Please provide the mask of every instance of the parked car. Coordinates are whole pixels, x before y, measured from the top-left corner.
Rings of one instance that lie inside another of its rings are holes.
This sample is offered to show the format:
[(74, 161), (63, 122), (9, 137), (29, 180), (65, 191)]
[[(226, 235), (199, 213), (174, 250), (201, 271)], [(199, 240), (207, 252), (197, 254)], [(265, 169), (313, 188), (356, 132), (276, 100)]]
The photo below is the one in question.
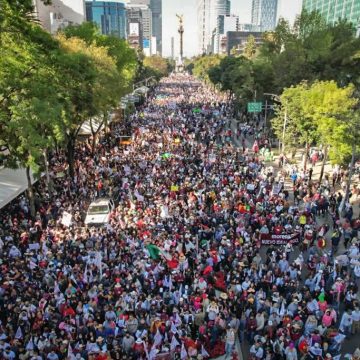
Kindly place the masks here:
[(90, 226), (103, 226), (109, 222), (111, 213), (114, 209), (115, 205), (113, 200), (108, 198), (101, 198), (92, 202), (89, 206), (85, 219), (85, 225)]

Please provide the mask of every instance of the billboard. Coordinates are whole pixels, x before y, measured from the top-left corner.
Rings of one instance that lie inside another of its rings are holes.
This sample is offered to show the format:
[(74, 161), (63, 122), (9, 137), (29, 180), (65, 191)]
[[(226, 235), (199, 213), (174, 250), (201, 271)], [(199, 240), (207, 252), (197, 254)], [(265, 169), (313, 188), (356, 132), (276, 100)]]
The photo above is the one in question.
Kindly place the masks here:
[(150, 40), (148, 39), (143, 39), (143, 49), (151, 48), (150, 47)]
[(130, 23), (129, 26), (129, 36), (132, 37), (139, 37), (139, 23)]

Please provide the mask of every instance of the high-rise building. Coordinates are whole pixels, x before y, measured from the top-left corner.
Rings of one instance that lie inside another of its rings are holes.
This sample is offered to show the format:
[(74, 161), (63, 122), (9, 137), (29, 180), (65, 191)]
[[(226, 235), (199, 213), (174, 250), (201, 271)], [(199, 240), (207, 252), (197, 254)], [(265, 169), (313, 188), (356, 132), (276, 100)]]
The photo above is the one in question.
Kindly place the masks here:
[(242, 31), (257, 32), (261, 32), (261, 30), (260, 26), (251, 24), (243, 23), (239, 23), (238, 26), (238, 31)]
[(152, 14), (152, 36), (156, 38), (156, 47), (157, 51), (161, 56), (162, 52), (162, 0), (150, 0), (150, 7)]
[[(150, 7), (150, 0), (130, 0), (126, 7), (127, 8), (128, 28), (130, 27), (130, 24), (138, 23), (139, 33), (139, 46), (144, 52), (147, 57), (151, 55), (152, 28), (152, 13)], [(134, 42), (136, 39), (129, 33), (130, 38), (128, 38), (129, 42), (133, 45), (137, 45)]]
[(237, 31), (239, 24), (239, 17), (235, 15), (219, 15), (217, 25), (214, 36), (213, 53), (219, 54), (226, 54), (226, 37), (227, 32), (232, 31)]
[(86, 20), (93, 22), (97, 24), (102, 34), (107, 35), (113, 35), (122, 38), (126, 38), (127, 32), (126, 11), (125, 4), (121, 1), (106, 1), (86, 0)]
[(143, 49), (143, 29), (142, 16), (142, 12), (140, 7), (134, 7), (130, 6), (132, 7), (127, 7), (127, 31), (128, 35), (127, 38), (130, 45), (134, 48), (138, 48)]
[(198, 0), (197, 10), (198, 20), (199, 53), (208, 53), (212, 51), (212, 45), (216, 31), (216, 29), (218, 22), (218, 17), (222, 15), (230, 15), (230, 0)]
[(276, 26), (277, 10), (278, 4), (278, 0), (252, 0), (252, 25), (259, 26), (262, 31), (266, 31), (273, 30)]
[(356, 26), (359, 26), (360, 22), (360, 0), (303, 0), (303, 7), (309, 11), (317, 10), (323, 15), (327, 22), (333, 24), (340, 19), (345, 19), (351, 22)]
[(254, 37), (257, 46), (260, 46), (263, 41), (263, 32), (247, 31), (239, 31), (233, 32), (231, 31), (227, 33), (227, 37), (226, 50), (227, 55), (232, 55), (233, 51), (237, 54), (239, 54), (243, 53), (250, 36)]
[(85, 4), (84, 0), (52, 0), (51, 5), (44, 5), (43, 1), (39, 0), (32, 0), (35, 8), (35, 14), (44, 28), (51, 33), (55, 33), (59, 30), (69, 25), (81, 24), (85, 19)]

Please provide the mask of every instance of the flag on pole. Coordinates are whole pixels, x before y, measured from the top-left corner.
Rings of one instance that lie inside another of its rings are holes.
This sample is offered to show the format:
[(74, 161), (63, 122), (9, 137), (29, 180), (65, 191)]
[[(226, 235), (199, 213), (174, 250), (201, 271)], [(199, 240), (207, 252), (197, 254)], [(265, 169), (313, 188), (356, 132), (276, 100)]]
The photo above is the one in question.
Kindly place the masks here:
[(182, 343), (181, 350), (181, 354), (180, 352), (181, 358), (181, 360), (184, 360), (188, 358), (188, 356), (184, 343)]
[(54, 287), (54, 291), (55, 295), (61, 294), (59, 293), (61, 292), (59, 286), (59, 285), (57, 281), (55, 281)]
[(151, 349), (150, 354), (149, 352), (148, 358), (149, 360), (153, 360), (155, 359), (157, 354), (159, 351), (160, 350), (156, 349), (157, 348), (153, 346)]
[(333, 281), (335, 281), (337, 277), (336, 264), (335, 259), (334, 261), (334, 266), (333, 277)]
[(203, 345), (202, 344), (201, 351), (201, 355), (205, 358), (206, 357), (210, 357), (209, 353), (207, 352)]
[(171, 331), (174, 335), (175, 334), (177, 333), (177, 329), (175, 323), (172, 322), (171, 327)]
[(178, 313), (177, 314), (176, 312), (175, 319), (176, 326), (183, 324), (182, 323), (181, 319)]
[(172, 282), (172, 278), (170, 274), (169, 279), (169, 290), (172, 291), (173, 283)]
[(70, 279), (71, 280), (72, 280), (75, 285), (78, 286), (78, 284), (73, 274), (71, 274)]
[(157, 260), (161, 257), (159, 255), (161, 252), (160, 248), (153, 244), (148, 244), (146, 247), (147, 251), (148, 249), (149, 255), (150, 257), (155, 260)]
[(21, 339), (23, 338), (23, 334), (20, 325), (17, 329), (15, 336), (15, 339)]
[(176, 349), (176, 347), (180, 345), (180, 344), (177, 340), (175, 336), (173, 334), (172, 339), (170, 346), (170, 350), (172, 351)]
[(29, 351), (35, 350), (34, 349), (34, 344), (32, 336), (26, 346), (26, 350)]
[(155, 347), (161, 344), (162, 340), (163, 339), (161, 334), (160, 333), (158, 328), (157, 331), (154, 337), (154, 345)]
[(148, 350), (148, 346), (145, 342), (145, 341), (142, 342), (143, 344), (146, 357), (146, 359), (150, 360), (148, 359), (150, 359)]
[(75, 360), (76, 358), (74, 354), (70, 343), (69, 342), (67, 354), (67, 359), (70, 360)]
[(284, 300), (281, 305), (280, 311), (279, 315), (281, 316), (285, 315), (285, 305)]
[(30, 260), (29, 264), (29, 268), (32, 270), (36, 268), (38, 266), (34, 261)]
[(88, 282), (87, 266), (87, 265), (88, 264), (86, 264), (83, 276), (83, 282), (87, 284)]

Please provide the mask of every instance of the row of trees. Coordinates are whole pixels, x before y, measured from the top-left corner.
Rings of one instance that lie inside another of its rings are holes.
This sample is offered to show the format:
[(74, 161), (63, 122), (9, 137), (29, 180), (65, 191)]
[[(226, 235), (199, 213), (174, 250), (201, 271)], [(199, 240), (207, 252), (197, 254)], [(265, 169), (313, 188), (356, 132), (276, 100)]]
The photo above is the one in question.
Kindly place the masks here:
[(356, 95), (356, 89), (354, 85), (350, 84), (344, 87), (339, 87), (335, 81), (316, 81), (311, 84), (307, 82), (303, 82), (295, 86), (285, 89), (280, 98), (282, 104), (276, 108), (276, 115), (272, 121), (274, 132), (281, 141), (284, 148), (296, 148), (300, 146), (305, 149), (304, 166), (306, 170), (309, 149), (312, 144), (322, 144), (324, 155), (320, 177), (320, 182), (324, 172), (324, 166), (329, 156), (335, 163), (344, 164), (353, 163), (357, 150), (360, 134), (360, 116), (358, 110), (359, 101)]
[[(358, 152), (358, 145), (360, 137), (360, 123), (358, 106), (358, 97), (360, 89), (360, 39), (356, 37), (354, 27), (346, 21), (340, 21), (335, 24), (327, 24), (319, 13), (303, 11), (292, 27), (282, 18), (273, 32), (264, 33), (263, 43), (258, 47), (254, 38), (250, 36), (246, 45), (238, 55), (236, 50), (229, 56), (209, 55), (196, 58), (186, 66), (194, 75), (228, 93), (238, 107), (244, 111), (248, 102), (256, 100), (265, 102), (264, 93), (282, 94), (274, 98), (281, 100), (276, 107), (275, 116), (272, 122), (273, 131), (281, 142), (284, 150), (304, 149), (304, 166), (306, 167), (307, 155), (311, 145), (323, 146), (325, 155), (323, 165), (329, 157), (335, 163), (350, 165), (346, 199), (349, 194), (350, 182)], [(321, 173), (322, 179), (324, 170), (323, 166)]]
[(360, 79), (360, 39), (355, 37), (355, 30), (351, 24), (345, 21), (341, 21), (335, 24), (327, 24), (319, 13), (303, 11), (292, 27), (284, 19), (280, 19), (276, 29), (272, 32), (264, 33), (262, 45), (256, 45), (255, 39), (251, 36), (241, 54), (228, 56), (211, 55), (194, 58), (186, 67), (203, 80), (214, 84), (234, 97), (242, 108), (249, 101), (253, 100), (255, 96), (259, 101), (264, 99), (263, 93), (272, 93), (281, 94), (284, 89), (297, 84), (305, 80), (312, 82), (316, 80), (334, 80), (340, 86), (344, 86), (351, 82), (358, 87)]
[[(68, 171), (70, 176), (74, 176), (74, 152), (78, 134), (85, 121), (90, 121), (91, 129), (93, 118), (102, 123), (107, 121), (110, 111), (118, 105), (120, 98), (132, 90), (132, 84), (142, 78), (137, 76), (140, 68), (147, 68), (158, 76), (166, 75), (156, 68), (152, 70), (152, 64), (144, 65), (135, 50), (129, 47), (126, 41), (115, 37), (101, 35), (94, 24), (85, 23), (80, 26), (70, 26), (54, 37), (42, 29), (33, 18), (32, 0), (13, 1), (0, 0), (1, 15), (0, 21), (0, 156), (3, 164), (8, 167), (23, 167), (27, 169), (30, 198), (32, 197), (30, 170), (36, 175), (46, 167), (49, 152), (56, 147), (62, 147), (65, 151), (68, 162)], [(95, 140), (97, 130), (93, 130), (93, 137)]]

